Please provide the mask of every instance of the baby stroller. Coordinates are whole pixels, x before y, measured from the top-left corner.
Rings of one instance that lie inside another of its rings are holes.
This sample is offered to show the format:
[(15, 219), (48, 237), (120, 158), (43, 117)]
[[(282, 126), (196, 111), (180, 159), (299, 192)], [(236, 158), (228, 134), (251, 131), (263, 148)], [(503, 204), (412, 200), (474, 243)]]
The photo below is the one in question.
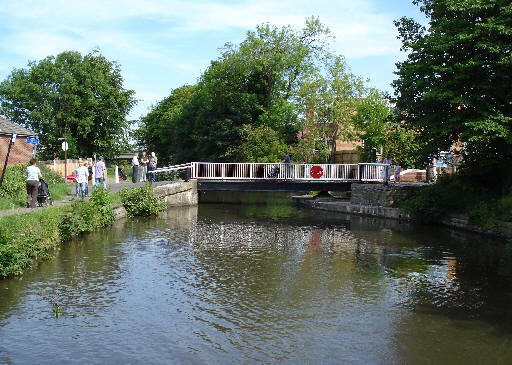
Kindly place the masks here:
[(270, 172), (268, 176), (268, 177), (273, 179), (278, 178), (280, 171), (280, 170), (279, 166), (275, 166)]
[(48, 188), (48, 185), (45, 180), (41, 179), (39, 181), (38, 194), (37, 198), (38, 204), (41, 208), (44, 204), (45, 206), (52, 205), (53, 205), (53, 200), (52, 200), (50, 192)]
[(125, 172), (124, 171), (124, 167), (120, 167), (122, 168), (119, 171), (119, 179), (122, 180), (127, 180), (127, 176)]

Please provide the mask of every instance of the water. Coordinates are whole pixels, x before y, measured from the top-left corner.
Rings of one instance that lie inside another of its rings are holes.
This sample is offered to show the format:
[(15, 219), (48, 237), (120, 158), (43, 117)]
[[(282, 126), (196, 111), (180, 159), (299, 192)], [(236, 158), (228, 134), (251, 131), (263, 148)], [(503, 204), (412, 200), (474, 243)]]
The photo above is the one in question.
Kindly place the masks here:
[[(512, 364), (512, 249), (502, 243), (490, 241), (479, 236), (431, 227), (416, 227), (391, 221), (353, 217), (292, 207), (285, 201), (273, 197), (266, 204), (222, 205), (208, 204), (193, 208), (171, 209), (159, 218), (121, 222), (114, 227), (80, 238), (63, 248), (55, 259), (41, 264), (20, 279), (0, 281), (0, 364), (209, 364), (296, 363), (347, 364)], [(63, 313), (56, 319), (55, 308)]]

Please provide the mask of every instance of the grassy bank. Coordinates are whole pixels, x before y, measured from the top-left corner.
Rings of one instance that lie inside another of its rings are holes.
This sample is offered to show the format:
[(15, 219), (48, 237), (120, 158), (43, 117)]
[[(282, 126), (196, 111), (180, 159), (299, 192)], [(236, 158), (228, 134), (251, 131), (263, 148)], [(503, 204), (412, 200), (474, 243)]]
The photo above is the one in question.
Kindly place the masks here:
[(112, 224), (115, 218), (112, 207), (119, 202), (124, 206), (130, 216), (142, 216), (156, 214), (165, 208), (154, 195), (150, 187), (125, 189), (120, 193), (112, 194), (100, 188), (93, 190), (90, 200), (75, 200), (70, 204), (62, 206), (35, 210), (28, 213), (11, 215), (0, 218), (0, 278), (3, 278), (20, 275), (36, 261), (52, 258), (61, 245), (68, 240), (85, 232), (91, 232), (95, 230)]

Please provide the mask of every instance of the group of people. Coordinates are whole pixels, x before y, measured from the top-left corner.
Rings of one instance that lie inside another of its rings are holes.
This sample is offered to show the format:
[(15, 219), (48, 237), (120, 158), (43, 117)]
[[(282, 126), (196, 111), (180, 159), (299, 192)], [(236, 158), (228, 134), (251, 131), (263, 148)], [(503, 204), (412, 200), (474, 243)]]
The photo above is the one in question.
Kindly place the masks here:
[(385, 171), (385, 180), (386, 184), (390, 179), (391, 173), (391, 168), (394, 164), (394, 182), (396, 183), (400, 183), (400, 174), (402, 169), (399, 161), (393, 161), (390, 154), (383, 161), (384, 164), (389, 164), (389, 169), (388, 167)]
[(94, 165), (86, 160), (79, 158), (79, 163), (77, 167), (74, 171), (76, 182), (76, 196), (81, 197), (88, 196), (89, 191), (88, 186), (88, 182), (92, 177), (94, 168), (94, 173), (95, 179), (94, 184), (96, 188), (100, 185), (100, 182), (105, 190), (107, 188), (106, 179), (107, 175), (107, 171), (106, 166), (104, 162), (104, 158), (100, 156), (98, 161)]
[(139, 161), (139, 154), (135, 153), (132, 159), (132, 182), (135, 183), (137, 182), (137, 177), (140, 171), (140, 181), (143, 182), (148, 181), (152, 182), (156, 182), (156, 173), (152, 172), (156, 169), (157, 163), (157, 158), (155, 152), (151, 152), (150, 158), (147, 157), (146, 152), (142, 152), (142, 154)]

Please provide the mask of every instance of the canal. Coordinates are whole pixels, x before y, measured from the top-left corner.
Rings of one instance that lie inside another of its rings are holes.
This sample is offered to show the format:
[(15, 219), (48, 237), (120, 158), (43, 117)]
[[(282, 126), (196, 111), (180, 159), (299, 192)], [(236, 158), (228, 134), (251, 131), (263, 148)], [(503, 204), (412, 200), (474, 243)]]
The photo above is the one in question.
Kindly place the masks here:
[(213, 204), (171, 209), (157, 218), (123, 221), (110, 228), (80, 238), (66, 245), (53, 260), (44, 262), (18, 279), (0, 281), (0, 364), (256, 364), (260, 363), (309, 364), (510, 364), (512, 357), (512, 246), (479, 236), (430, 226), (414, 226), (406, 223), (342, 215), (293, 207), (285, 194), (266, 194), (255, 198), (253, 193), (251, 201), (266, 199), (265, 203)]

